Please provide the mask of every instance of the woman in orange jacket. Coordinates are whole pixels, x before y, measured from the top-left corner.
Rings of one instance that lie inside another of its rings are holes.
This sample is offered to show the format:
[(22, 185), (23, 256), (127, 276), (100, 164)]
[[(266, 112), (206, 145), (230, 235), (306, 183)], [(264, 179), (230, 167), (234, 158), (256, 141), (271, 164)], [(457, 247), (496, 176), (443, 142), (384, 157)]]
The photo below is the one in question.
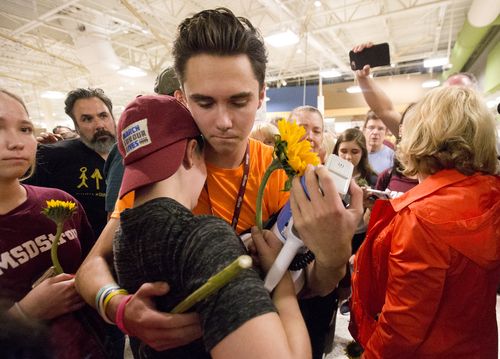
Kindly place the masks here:
[(498, 358), (498, 342), (495, 310), (496, 302), (496, 289), (500, 280), (500, 191), (494, 117), (475, 90), (457, 87), (434, 89), (406, 116), (398, 155), (405, 168), (404, 175), (416, 175), (421, 183), (399, 198), (388, 201), (377, 201), (372, 214), (367, 237), (356, 257), (352, 284), (353, 288), (350, 330), (354, 337), (365, 349), (363, 358)]

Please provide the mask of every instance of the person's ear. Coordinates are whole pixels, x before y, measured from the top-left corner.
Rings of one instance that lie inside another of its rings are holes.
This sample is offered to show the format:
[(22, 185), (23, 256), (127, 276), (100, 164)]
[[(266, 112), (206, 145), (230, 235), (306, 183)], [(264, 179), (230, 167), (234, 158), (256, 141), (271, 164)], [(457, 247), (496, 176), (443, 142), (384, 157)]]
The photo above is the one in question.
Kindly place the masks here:
[(262, 105), (265, 98), (266, 91), (265, 88), (265, 83), (263, 87), (259, 92), (259, 96), (258, 109), (260, 109)]
[(197, 154), (197, 143), (196, 139), (189, 139), (187, 143), (185, 152), (183, 162), (184, 167), (188, 170), (194, 165), (194, 158)]
[(186, 106), (187, 106), (187, 102), (183, 91), (180, 89), (176, 90), (175, 89), (173, 96), (180, 102)]

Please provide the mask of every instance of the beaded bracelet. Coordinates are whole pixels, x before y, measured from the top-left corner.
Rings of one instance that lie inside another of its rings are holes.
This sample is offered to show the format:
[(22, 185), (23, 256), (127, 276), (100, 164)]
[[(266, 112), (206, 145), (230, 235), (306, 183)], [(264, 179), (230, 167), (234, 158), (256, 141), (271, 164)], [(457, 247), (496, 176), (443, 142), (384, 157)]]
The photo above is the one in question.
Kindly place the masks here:
[(128, 295), (123, 298), (122, 299), (119, 304), (116, 313), (115, 322), (117, 326), (124, 334), (129, 335), (130, 335), (124, 324), (124, 318), (125, 310), (126, 306), (133, 296), (132, 295)]

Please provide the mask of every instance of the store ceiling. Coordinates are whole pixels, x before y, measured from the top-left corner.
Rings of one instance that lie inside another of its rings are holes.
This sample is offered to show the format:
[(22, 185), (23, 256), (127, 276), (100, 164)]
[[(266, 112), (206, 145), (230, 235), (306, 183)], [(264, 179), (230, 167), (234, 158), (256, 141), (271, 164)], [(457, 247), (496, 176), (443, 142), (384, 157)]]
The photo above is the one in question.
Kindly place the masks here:
[[(172, 64), (170, 53), (177, 26), (182, 19), (201, 10), (221, 6), (229, 7), (235, 14), (249, 18), (264, 36), (288, 29), (298, 33), (300, 40), (296, 45), (277, 48), (268, 45), (269, 59), (267, 78), (271, 87), (284, 80), (291, 82), (300, 78), (317, 79), (320, 69), (336, 68), (342, 72), (344, 79), (353, 78), (349, 67), (348, 52), (354, 45), (368, 41), (389, 43), (394, 66), (390, 71), (397, 73), (407, 68), (418, 71), (424, 58), (446, 56), (464, 22), (472, 0), (438, 1), (427, 0), (319, 1), (304, 0), (198, 1), (152, 0), (74, 0), (67, 1), (47, 0), (36, 1), (1, 0), (0, 8), (0, 86), (21, 95), (25, 99), (33, 119), (47, 126), (67, 120), (63, 110), (62, 99), (51, 100), (40, 97), (48, 90), (65, 93), (76, 87), (102, 87), (113, 100), (118, 113), (136, 94), (152, 92), (154, 78), (160, 70)], [(117, 69), (133, 65), (147, 72), (147, 77), (131, 78), (117, 74)]]

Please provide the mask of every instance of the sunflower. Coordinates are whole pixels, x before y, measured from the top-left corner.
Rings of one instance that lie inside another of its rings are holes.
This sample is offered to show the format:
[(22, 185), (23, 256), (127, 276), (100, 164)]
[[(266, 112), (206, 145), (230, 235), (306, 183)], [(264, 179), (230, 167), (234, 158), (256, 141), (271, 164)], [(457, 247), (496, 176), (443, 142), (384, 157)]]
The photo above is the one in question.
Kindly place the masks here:
[(67, 201), (55, 200), (51, 199), (51, 200), (46, 201), (47, 207), (43, 208), (42, 213), (44, 214), (55, 223), (57, 228), (54, 240), (53, 239), (51, 250), (51, 257), (53, 265), (57, 274), (63, 273), (63, 270), (59, 262), (57, 251), (60, 239), (65, 221), (69, 219), (75, 213), (76, 207), (76, 203), (71, 201)]
[(256, 207), (256, 222), (259, 228), (262, 229), (262, 207), (263, 193), (269, 177), (275, 169), (284, 169), (288, 177), (283, 190), (288, 191), (291, 187), (292, 179), (297, 175), (302, 177), (308, 164), (316, 166), (320, 163), (318, 155), (312, 151), (311, 144), (304, 138), (306, 133), (305, 129), (294, 122), (289, 122), (286, 120), (280, 120), (278, 124), (279, 133), (276, 137), (274, 149), (274, 158), (264, 174), (263, 178), (258, 191)]

